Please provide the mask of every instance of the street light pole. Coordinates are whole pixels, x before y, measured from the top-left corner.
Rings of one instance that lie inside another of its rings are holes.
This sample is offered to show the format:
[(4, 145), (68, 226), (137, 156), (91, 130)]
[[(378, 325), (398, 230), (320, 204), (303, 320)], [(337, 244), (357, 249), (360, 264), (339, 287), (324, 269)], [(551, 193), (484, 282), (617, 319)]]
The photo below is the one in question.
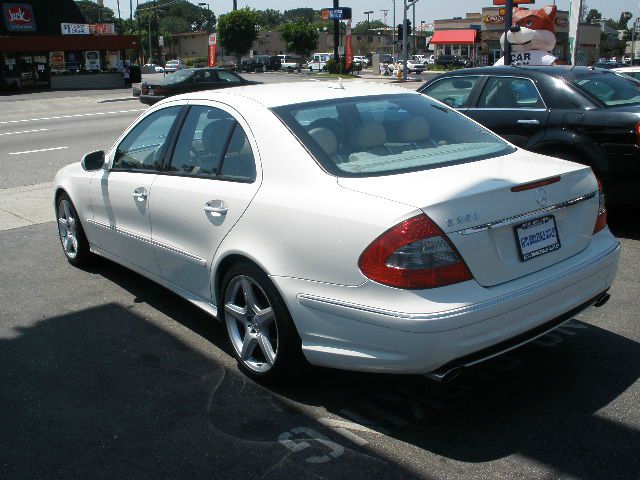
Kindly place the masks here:
[(505, 56), (504, 61), (504, 65), (511, 65), (511, 46), (508, 40), (508, 32), (512, 25), (512, 21), (513, 19), (512, 15), (513, 11), (513, 0), (506, 0), (506, 4), (505, 7), (506, 11), (505, 20), (505, 28), (504, 32), (505, 40), (504, 50)]
[(404, 0), (403, 11), (403, 36), (402, 40), (403, 54), (403, 79), (406, 81), (408, 78), (408, 68), (407, 64), (408, 58), (408, 43), (407, 20), (407, 12), (408, 8), (407, 4), (407, 0)]
[(370, 27), (370, 14), (374, 13), (372, 12), (374, 11), (365, 11), (364, 14), (367, 15), (367, 34)]
[(393, 14), (392, 35), (392, 56), (395, 57), (396, 53), (396, 33), (395, 35), (396, 29), (396, 0), (392, 0), (393, 2)]

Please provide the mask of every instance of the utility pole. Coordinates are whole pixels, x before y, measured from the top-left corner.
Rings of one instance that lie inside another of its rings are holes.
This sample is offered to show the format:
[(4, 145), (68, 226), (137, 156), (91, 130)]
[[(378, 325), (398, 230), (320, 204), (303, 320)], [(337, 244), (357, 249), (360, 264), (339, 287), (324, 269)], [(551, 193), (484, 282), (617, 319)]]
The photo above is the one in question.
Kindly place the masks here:
[(383, 13), (383, 20), (385, 28), (386, 30), (387, 24), (387, 14), (389, 10), (387, 9), (380, 9), (379, 11)]
[(233, 0), (233, 9), (234, 11), (237, 10), (237, 0)]
[[(333, 31), (334, 53), (334, 60), (338, 66), (340, 64), (339, 51), (340, 33), (339, 24), (339, 20), (333, 20)], [(339, 0), (333, 0), (333, 8), (339, 8)], [(235, 4), (236, 0), (234, 0)]]
[(415, 33), (416, 26), (415, 5), (415, 1), (413, 4), (412, 20), (413, 40), (413, 53), (415, 56), (417, 48), (416, 37), (416, 31)]
[(408, 78), (408, 68), (407, 64), (408, 58), (408, 43), (407, 20), (407, 12), (408, 8), (407, 4), (407, 0), (404, 0), (403, 11), (403, 36), (402, 40), (403, 56), (403, 79), (406, 81)]
[(508, 40), (508, 32), (512, 25), (512, 21), (513, 19), (512, 15), (513, 11), (513, 0), (506, 0), (506, 4), (505, 7), (506, 11), (505, 20), (505, 28), (504, 33), (505, 37), (504, 54), (505, 54), (504, 65), (511, 65), (511, 46)]
[(375, 13), (372, 11), (365, 11), (364, 14), (367, 15), (367, 34), (370, 27), (370, 14)]
[(393, 14), (392, 35), (392, 56), (395, 57), (396, 53), (396, 33), (395, 35), (396, 29), (396, 0), (392, 0), (393, 2)]

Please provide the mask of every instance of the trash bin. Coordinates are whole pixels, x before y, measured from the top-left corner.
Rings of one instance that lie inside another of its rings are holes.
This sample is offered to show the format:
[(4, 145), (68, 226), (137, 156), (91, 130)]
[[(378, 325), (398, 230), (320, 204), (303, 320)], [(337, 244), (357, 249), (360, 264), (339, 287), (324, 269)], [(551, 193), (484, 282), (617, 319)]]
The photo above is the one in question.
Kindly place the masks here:
[(130, 68), (130, 82), (133, 83), (140, 83), (141, 81), (141, 67), (138, 65), (131, 65)]

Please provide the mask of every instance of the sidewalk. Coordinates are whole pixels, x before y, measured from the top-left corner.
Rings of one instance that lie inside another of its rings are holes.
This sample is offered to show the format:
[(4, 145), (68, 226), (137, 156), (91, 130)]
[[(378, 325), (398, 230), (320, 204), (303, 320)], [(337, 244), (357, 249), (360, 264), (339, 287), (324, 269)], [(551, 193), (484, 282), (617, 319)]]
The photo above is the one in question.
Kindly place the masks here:
[(0, 189), (0, 231), (31, 225), (54, 221), (55, 217), (53, 202), (53, 182), (47, 182), (39, 184), (3, 189)]

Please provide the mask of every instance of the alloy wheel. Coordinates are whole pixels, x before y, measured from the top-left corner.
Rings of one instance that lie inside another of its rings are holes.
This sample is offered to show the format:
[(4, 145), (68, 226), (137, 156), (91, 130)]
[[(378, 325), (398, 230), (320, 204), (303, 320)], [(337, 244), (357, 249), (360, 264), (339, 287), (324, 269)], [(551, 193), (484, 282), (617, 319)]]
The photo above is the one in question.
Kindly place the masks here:
[(66, 199), (62, 199), (59, 203), (58, 208), (58, 225), (59, 233), (64, 252), (70, 259), (74, 259), (78, 254), (78, 233), (77, 222), (70, 204)]
[(260, 373), (267, 373), (274, 365), (278, 356), (279, 338), (277, 323), (273, 309), (266, 294), (257, 282), (247, 275), (237, 275), (231, 279), (225, 291), (224, 306), (226, 324), (232, 344), (242, 364), (252, 371)]

